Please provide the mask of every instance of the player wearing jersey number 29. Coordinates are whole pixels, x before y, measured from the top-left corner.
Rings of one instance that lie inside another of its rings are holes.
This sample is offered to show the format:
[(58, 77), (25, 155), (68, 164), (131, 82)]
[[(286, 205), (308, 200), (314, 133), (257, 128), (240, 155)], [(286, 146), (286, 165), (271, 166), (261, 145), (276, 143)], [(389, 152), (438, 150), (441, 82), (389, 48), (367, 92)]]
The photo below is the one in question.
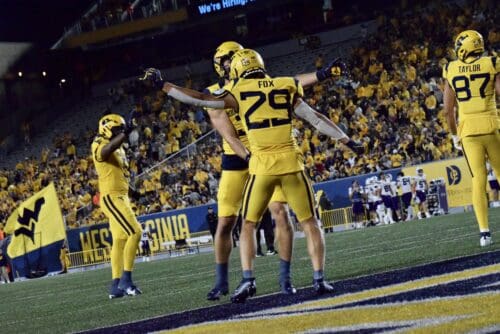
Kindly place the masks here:
[[(487, 246), (491, 244), (492, 240), (488, 222), (488, 206), (486, 194), (486, 158), (487, 156), (496, 174), (500, 176), (500, 116), (496, 106), (496, 94), (500, 94), (500, 60), (496, 57), (484, 56), (484, 43), (481, 34), (473, 30), (466, 30), (457, 36), (455, 42), (455, 51), (458, 59), (450, 62), (443, 67), (443, 76), (445, 80), (444, 93), (444, 106), (449, 127), (453, 137), (454, 144), (457, 149), (462, 149), (472, 176), (472, 201), (476, 218), (480, 229), (480, 246)], [(457, 117), (455, 107), (458, 111), (459, 122), (457, 127)]]
[(246, 130), (250, 146), (249, 171), (250, 177), (245, 187), (243, 202), (243, 219), (240, 241), (240, 253), (242, 265), (243, 279), (231, 297), (232, 302), (243, 302), (256, 293), (254, 272), (255, 244), (255, 232), (256, 224), (262, 216), (275, 189), (281, 187), (288, 203), (296, 214), (306, 235), (309, 253), (314, 271), (313, 278), (313, 285), (316, 292), (321, 293), (333, 292), (333, 286), (325, 281), (323, 272), (324, 268), (324, 242), (322, 232), (314, 215), (313, 195), (309, 180), (304, 171), (303, 158), (292, 135), (291, 112), (309, 122), (319, 131), (343, 143), (352, 149), (360, 152), (360, 145), (354, 142), (326, 117), (315, 111), (302, 100), (303, 88), (293, 77), (282, 77), (272, 78), (267, 75), (261, 56), (253, 50), (246, 49), (236, 52), (231, 61), (231, 82), (220, 91), (217, 97), (178, 87), (166, 82), (162, 91), (182, 102), (202, 106), (216, 105), (220, 108), (230, 108), (237, 110)]

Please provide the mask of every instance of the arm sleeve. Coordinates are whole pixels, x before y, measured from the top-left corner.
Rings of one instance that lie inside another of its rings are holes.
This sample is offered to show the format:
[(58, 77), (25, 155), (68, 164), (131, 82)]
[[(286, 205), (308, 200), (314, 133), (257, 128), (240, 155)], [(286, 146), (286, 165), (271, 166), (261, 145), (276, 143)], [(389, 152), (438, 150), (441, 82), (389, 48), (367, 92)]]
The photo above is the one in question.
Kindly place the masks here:
[(294, 111), (297, 116), (307, 121), (313, 126), (320, 132), (333, 138), (338, 140), (344, 138), (348, 138), (346, 134), (332, 122), (323, 119), (327, 117), (321, 116), (306, 103), (303, 101), (301, 101), (298, 106), (295, 107)]
[(183, 103), (192, 105), (202, 107), (217, 109), (224, 109), (225, 105), (223, 100), (218, 101), (204, 100), (193, 97), (175, 88), (172, 88), (167, 95)]

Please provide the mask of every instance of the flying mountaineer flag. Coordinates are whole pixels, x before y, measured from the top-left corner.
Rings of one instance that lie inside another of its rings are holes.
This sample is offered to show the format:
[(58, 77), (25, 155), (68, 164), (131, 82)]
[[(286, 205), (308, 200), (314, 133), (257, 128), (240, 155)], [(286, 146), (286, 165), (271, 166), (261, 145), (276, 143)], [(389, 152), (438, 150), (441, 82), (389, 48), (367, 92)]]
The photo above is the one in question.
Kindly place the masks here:
[(26, 276), (35, 271), (43, 271), (47, 272), (60, 270), (59, 252), (66, 235), (63, 219), (54, 184), (50, 183), (49, 185), (22, 203), (10, 216), (7, 221), (4, 231), (12, 236), (7, 249), (7, 253), (12, 262), (15, 275)]

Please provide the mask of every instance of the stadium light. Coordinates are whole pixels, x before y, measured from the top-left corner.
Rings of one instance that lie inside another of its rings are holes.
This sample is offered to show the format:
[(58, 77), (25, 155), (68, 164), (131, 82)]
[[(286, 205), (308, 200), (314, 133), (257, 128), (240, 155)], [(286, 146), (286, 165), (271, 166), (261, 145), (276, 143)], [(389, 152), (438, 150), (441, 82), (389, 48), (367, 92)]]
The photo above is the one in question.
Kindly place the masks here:
[(19, 71), (18, 74), (19, 77), (22, 77), (23, 76), (23, 72)]

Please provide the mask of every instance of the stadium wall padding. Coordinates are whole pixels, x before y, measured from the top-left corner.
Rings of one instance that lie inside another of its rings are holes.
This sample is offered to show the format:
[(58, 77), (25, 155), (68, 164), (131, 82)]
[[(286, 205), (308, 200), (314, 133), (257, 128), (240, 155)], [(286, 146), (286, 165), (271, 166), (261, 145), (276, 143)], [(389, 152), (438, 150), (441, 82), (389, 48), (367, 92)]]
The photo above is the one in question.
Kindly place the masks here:
[[(140, 224), (144, 223), (146, 227), (150, 230), (153, 240), (151, 247), (153, 251), (159, 250), (161, 243), (165, 242), (185, 239), (190, 238), (192, 233), (209, 230), (205, 219), (209, 206), (217, 210), (217, 204), (208, 204), (200, 206), (145, 215), (137, 217)], [(85, 226), (75, 229), (71, 229), (67, 231), (67, 239), (70, 252), (90, 251), (94, 249), (110, 247), (112, 243), (112, 238), (108, 223), (102, 223), (100, 224)]]
[[(353, 181), (357, 180), (361, 186), (365, 186), (365, 182), (367, 178), (374, 176), (378, 176), (379, 172), (374, 173), (366, 174), (361, 175), (349, 177), (336, 180), (322, 182), (312, 185), (315, 193), (320, 190), (323, 190), (332, 204), (334, 209), (347, 207), (352, 205), (348, 195), (348, 190), (351, 185)], [(396, 180), (397, 174), (401, 171), (401, 167), (396, 169), (384, 170), (384, 174), (391, 174), (394, 180)]]
[[(209, 207), (213, 207), (217, 213), (217, 203), (139, 216), (138, 221), (145, 224), (152, 234), (153, 240), (151, 247), (153, 251), (159, 250), (163, 242), (179, 240), (190, 238), (192, 233), (207, 231), (208, 227), (205, 218)], [(445, 178), (449, 204), (450, 207), (470, 205), (471, 201), (470, 190), (470, 175), (463, 157), (455, 159), (433, 162), (409, 167), (384, 170), (385, 174), (391, 174), (394, 181), (400, 171), (404, 171), (405, 175), (416, 176), (415, 168), (422, 167), (427, 176), (427, 181), (437, 178)], [(112, 241), (108, 223), (103, 223), (66, 231), (70, 252), (87, 251), (111, 246)], [(315, 192), (323, 190), (332, 204), (334, 208), (343, 208), (351, 205), (348, 195), (348, 189), (355, 179), (364, 187), (367, 178), (379, 175), (379, 172), (367, 174), (318, 183), (313, 186)]]

